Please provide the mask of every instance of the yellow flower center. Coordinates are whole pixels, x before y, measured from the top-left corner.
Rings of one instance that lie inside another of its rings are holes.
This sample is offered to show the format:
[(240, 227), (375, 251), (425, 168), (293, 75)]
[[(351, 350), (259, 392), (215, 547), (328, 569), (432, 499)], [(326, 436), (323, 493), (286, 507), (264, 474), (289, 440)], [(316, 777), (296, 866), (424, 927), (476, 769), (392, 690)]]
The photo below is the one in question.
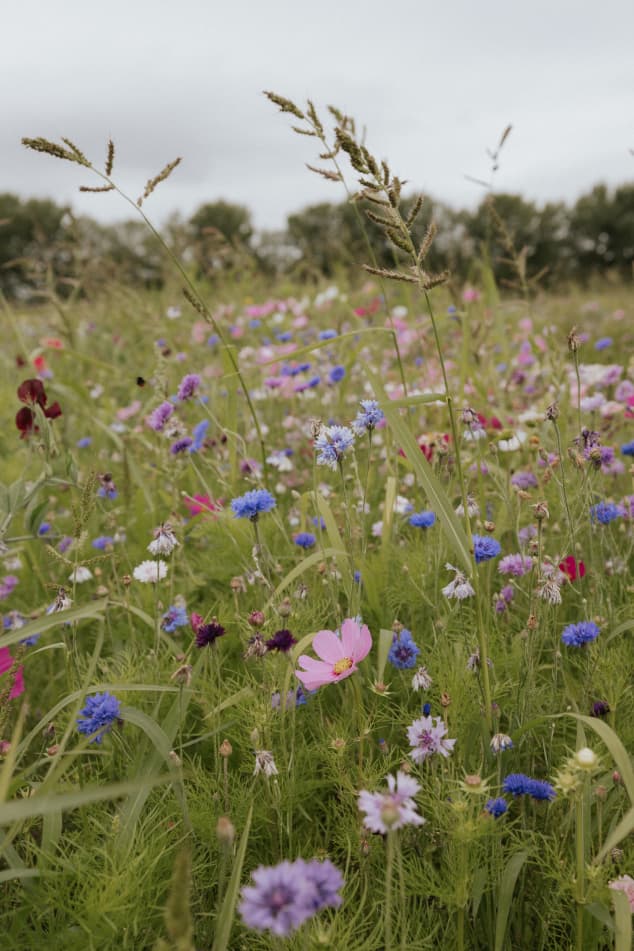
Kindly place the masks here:
[(335, 663), (333, 667), (333, 674), (338, 675), (349, 669), (353, 666), (353, 661), (350, 657), (345, 657)]

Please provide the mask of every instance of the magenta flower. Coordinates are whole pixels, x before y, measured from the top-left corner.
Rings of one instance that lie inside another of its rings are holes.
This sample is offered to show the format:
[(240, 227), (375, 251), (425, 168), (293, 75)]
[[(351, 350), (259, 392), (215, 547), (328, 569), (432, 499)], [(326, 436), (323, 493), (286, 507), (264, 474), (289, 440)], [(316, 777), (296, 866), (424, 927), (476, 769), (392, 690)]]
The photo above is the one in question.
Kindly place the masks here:
[[(12, 674), (12, 680), (9, 695), (10, 700), (22, 694), (24, 691), (23, 666), (19, 666)], [(12, 670), (14, 666), (13, 658), (7, 646), (0, 648), (0, 676), (4, 675)], [(0, 681), (0, 689), (4, 691), (5, 687), (4, 682)]]
[(368, 627), (349, 617), (342, 624), (340, 638), (334, 631), (322, 630), (315, 634), (312, 645), (320, 660), (304, 655), (300, 656), (298, 662), (303, 669), (295, 672), (297, 677), (308, 691), (314, 690), (324, 685), (342, 680), (356, 671), (358, 663), (366, 657), (372, 646), (372, 639)]

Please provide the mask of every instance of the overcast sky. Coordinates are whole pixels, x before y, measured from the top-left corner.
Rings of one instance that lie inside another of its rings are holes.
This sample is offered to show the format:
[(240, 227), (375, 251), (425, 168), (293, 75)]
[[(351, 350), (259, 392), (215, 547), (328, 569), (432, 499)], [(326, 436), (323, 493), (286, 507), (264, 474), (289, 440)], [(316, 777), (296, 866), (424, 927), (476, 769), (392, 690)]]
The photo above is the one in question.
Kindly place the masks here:
[(304, 167), (316, 159), (315, 142), (291, 133), (289, 117), (280, 115), (261, 93), (269, 88), (303, 105), (310, 96), (321, 113), (331, 101), (366, 127), (368, 147), (420, 190), (457, 206), (476, 203), (483, 190), (465, 180), (465, 174), (488, 179), (487, 146), (494, 146), (508, 122), (514, 129), (503, 151), (495, 187), (541, 200), (572, 199), (598, 181), (615, 184), (634, 179), (634, 0), (372, 0), (169, 0), (111, 0), (102, 4), (73, 0), (4, 0), (1, 11), (0, 98), (0, 189), (24, 196), (49, 196), (105, 221), (128, 217), (131, 210), (114, 195), (79, 195), (76, 185), (92, 183), (84, 170), (22, 149), (21, 136), (70, 137), (97, 163), (103, 163), (108, 136), (116, 143), (115, 180), (136, 199), (146, 179), (179, 154), (184, 162), (145, 204), (146, 212), (159, 223), (173, 210), (188, 217), (201, 202), (223, 198), (250, 206), (258, 227), (282, 227), (287, 214), (308, 204), (343, 198), (340, 186), (320, 180)]

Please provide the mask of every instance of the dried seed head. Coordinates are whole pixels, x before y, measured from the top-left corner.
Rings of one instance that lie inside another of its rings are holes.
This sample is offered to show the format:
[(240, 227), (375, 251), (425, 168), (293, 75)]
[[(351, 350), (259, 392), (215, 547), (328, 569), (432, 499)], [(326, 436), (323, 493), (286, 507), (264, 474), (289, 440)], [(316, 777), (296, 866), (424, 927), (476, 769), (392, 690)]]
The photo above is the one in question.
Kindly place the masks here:
[(231, 755), (233, 751), (230, 742), (225, 738), (220, 745), (219, 752), (222, 757), (227, 758)]

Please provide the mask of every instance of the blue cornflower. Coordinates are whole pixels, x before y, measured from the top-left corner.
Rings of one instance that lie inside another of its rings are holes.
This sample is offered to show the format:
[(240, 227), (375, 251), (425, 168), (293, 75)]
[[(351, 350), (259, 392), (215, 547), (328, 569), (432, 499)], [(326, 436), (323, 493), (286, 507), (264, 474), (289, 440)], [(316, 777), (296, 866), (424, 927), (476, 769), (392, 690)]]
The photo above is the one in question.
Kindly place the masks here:
[(362, 408), (357, 414), (352, 424), (352, 428), (357, 435), (361, 435), (374, 429), (384, 418), (384, 414), (376, 400), (361, 400), (360, 403)]
[(110, 500), (114, 500), (118, 497), (118, 493), (114, 485), (110, 485), (106, 486), (103, 485), (99, 488), (97, 493), (100, 498), (106, 498)]
[(593, 522), (599, 521), (602, 524), (608, 524), (623, 514), (623, 510), (617, 505), (611, 502), (602, 502), (590, 507), (590, 515)]
[(498, 556), (501, 551), (501, 545), (497, 540), (488, 536), (481, 536), (473, 534), (474, 555), (476, 563), (479, 563), (490, 560)]
[(435, 513), (432, 511), (423, 511), (421, 512), (412, 514), (409, 519), (409, 524), (415, 527), (426, 529), (430, 527), (435, 523), (436, 519)]
[(288, 342), (292, 340), (292, 332), (288, 331), (281, 331), (276, 333), (276, 337), (279, 342), (284, 343)]
[(595, 350), (599, 351), (603, 351), (611, 346), (613, 342), (613, 338), (609, 337), (603, 337), (596, 341), (595, 346)]
[(295, 535), (293, 539), (294, 543), (300, 547), (306, 549), (313, 547), (316, 542), (316, 537), (313, 533), (307, 532), (300, 532)]
[(431, 711), (431, 703), (427, 702), (426, 701), (423, 705), (422, 710), (423, 716), (427, 717), (430, 715)]
[(351, 448), (354, 442), (354, 433), (349, 427), (335, 425), (322, 428), (314, 443), (315, 448), (318, 453), (316, 461), (318, 465), (325, 465), (334, 470), (346, 451)]
[(345, 369), (342, 365), (338, 365), (333, 367), (329, 375), (329, 381), (334, 384), (341, 381), (345, 377), (346, 373)]
[(634, 441), (621, 445), (621, 453), (628, 456), (634, 456)]
[(104, 734), (110, 731), (115, 720), (119, 717), (120, 701), (114, 696), (106, 692), (102, 694), (97, 693), (86, 698), (86, 703), (77, 720), (79, 732), (89, 736), (96, 733), (91, 742), (101, 743)]
[(338, 336), (337, 331), (333, 329), (327, 329), (320, 332), (318, 336), (319, 340), (323, 341), (335, 338)]
[(44, 536), (50, 531), (51, 527), (50, 523), (46, 522), (42, 522), (39, 527), (37, 531), (38, 536)]
[(362, 580), (362, 576), (359, 570), (355, 570), (353, 574), (353, 582), (356, 584), (361, 584)]
[(580, 647), (595, 640), (598, 636), (600, 632), (599, 628), (594, 622), (588, 621), (583, 621), (577, 623), (568, 625), (564, 630), (561, 638), (562, 642), (568, 646)]
[(173, 605), (168, 608), (167, 612), (163, 614), (161, 622), (161, 628), (167, 633), (173, 633), (177, 628), (189, 625), (189, 620), (185, 606)]
[(232, 500), (231, 507), (235, 517), (240, 518), (248, 518), (253, 521), (256, 521), (261, 513), (269, 512), (276, 507), (276, 500), (267, 490), (261, 489), (249, 491), (243, 495)]
[(399, 634), (395, 634), (388, 655), (389, 662), (398, 669), (410, 669), (416, 665), (416, 658), (420, 652), (420, 648), (416, 644), (413, 639), (411, 633), (408, 629), (403, 628)]
[(552, 785), (545, 781), (534, 779), (524, 774), (518, 773), (506, 776), (503, 782), (503, 790), (508, 793), (516, 797), (523, 795), (529, 795), (533, 798), (539, 800), (551, 800), (555, 798), (556, 794), (555, 790)]
[(508, 805), (506, 801), (503, 797), (488, 799), (484, 809), (492, 816), (496, 819), (508, 811)]
[(208, 419), (204, 419), (193, 428), (193, 441), (189, 449), (189, 453), (199, 451), (203, 446), (210, 423)]
[(114, 538), (110, 536), (99, 536), (92, 541), (92, 547), (98, 550), (104, 550), (108, 547), (114, 545)]
[(214, 347), (219, 343), (220, 339), (218, 335), (217, 334), (213, 334), (207, 338), (207, 346), (212, 347)]
[(325, 530), (326, 526), (325, 520), (320, 516), (314, 516), (312, 519), (312, 523), (317, 527), (322, 528), (320, 529)]
[(92, 438), (90, 436), (86, 436), (79, 439), (76, 444), (77, 448), (86, 448), (90, 446), (92, 442)]

